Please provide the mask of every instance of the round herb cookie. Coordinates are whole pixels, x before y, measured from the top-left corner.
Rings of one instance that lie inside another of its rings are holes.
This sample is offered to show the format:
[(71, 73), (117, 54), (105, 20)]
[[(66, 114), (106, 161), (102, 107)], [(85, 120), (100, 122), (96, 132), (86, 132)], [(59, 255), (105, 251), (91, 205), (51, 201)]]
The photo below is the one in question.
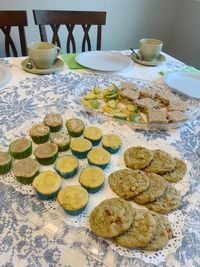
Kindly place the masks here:
[(150, 164), (150, 163), (153, 159), (153, 152), (150, 150), (146, 148), (139, 146), (134, 146), (136, 147), (131, 147), (125, 151), (124, 156), (124, 160), (126, 167), (130, 168), (131, 169), (143, 169)]
[(130, 199), (138, 195), (147, 189), (149, 185), (149, 180), (147, 175), (143, 172), (139, 170), (122, 169), (114, 172), (109, 175), (108, 181), (111, 188), (119, 197), (126, 199)]
[(112, 199), (107, 199), (103, 201), (96, 207), (95, 207), (90, 216), (89, 223), (90, 221), (90, 226), (93, 233), (94, 233), (98, 236), (105, 237), (113, 237), (118, 235), (129, 229), (133, 220), (133, 210), (131, 205), (126, 201), (122, 199), (118, 198), (110, 198)]
[(145, 168), (144, 171), (148, 173), (155, 173), (162, 174), (167, 172), (171, 172), (175, 167), (176, 163), (175, 159), (168, 153), (164, 151), (158, 149), (153, 151), (153, 156), (154, 156), (152, 161), (151, 161), (150, 165)]
[(153, 202), (147, 204), (146, 207), (149, 209), (159, 213), (167, 213), (177, 208), (181, 205), (181, 196), (177, 190), (171, 185), (169, 185), (162, 196), (157, 199)]
[(151, 213), (156, 221), (157, 222), (156, 227), (156, 232), (154, 236), (148, 244), (144, 248), (144, 250), (151, 251), (155, 251), (163, 248), (167, 245), (170, 238), (171, 238), (171, 233), (169, 236), (168, 232), (172, 233), (172, 229), (170, 224), (166, 217), (165, 219), (164, 216), (156, 213)]
[(119, 245), (129, 248), (142, 248), (144, 247), (151, 241), (155, 234), (156, 230), (156, 221), (150, 212), (143, 210), (139, 210), (135, 209), (134, 214), (133, 221), (129, 229), (125, 232), (118, 236), (114, 237), (114, 241)]
[(150, 183), (149, 187), (144, 191), (133, 199), (136, 203), (141, 204), (143, 204), (151, 202), (155, 200), (161, 196), (164, 192), (166, 189), (168, 184), (164, 179), (162, 176), (152, 173), (148, 174), (147, 173)]
[(181, 180), (185, 174), (187, 170), (187, 166), (185, 162), (183, 160), (176, 158), (175, 157), (176, 164), (175, 169), (172, 171), (164, 174), (163, 176), (165, 180), (171, 183), (173, 182), (173, 183), (177, 182)]

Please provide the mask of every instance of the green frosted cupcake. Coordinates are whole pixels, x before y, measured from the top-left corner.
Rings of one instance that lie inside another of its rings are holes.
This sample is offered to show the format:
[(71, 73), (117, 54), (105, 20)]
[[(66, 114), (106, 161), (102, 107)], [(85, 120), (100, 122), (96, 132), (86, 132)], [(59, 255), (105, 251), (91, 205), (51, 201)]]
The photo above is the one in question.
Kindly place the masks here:
[(66, 151), (69, 147), (71, 139), (71, 137), (67, 134), (63, 132), (59, 132), (55, 133), (51, 133), (50, 136), (50, 141), (58, 146), (58, 151)]
[(106, 134), (108, 135), (103, 135), (102, 140), (102, 144), (103, 148), (109, 152), (109, 153), (113, 154), (119, 151), (120, 148), (122, 144), (121, 138), (117, 135), (113, 134)]
[(38, 124), (33, 125), (33, 126), (30, 130), (30, 135), (32, 139), (35, 142), (33, 143), (39, 144), (44, 143), (48, 141), (50, 136), (50, 128), (42, 123)]
[(0, 175), (8, 173), (11, 169), (12, 165), (12, 158), (10, 154), (6, 152), (0, 151)]
[(90, 165), (94, 165), (99, 167), (103, 169), (105, 169), (108, 165), (111, 159), (111, 154), (104, 149), (99, 147), (94, 147), (88, 154), (87, 156), (88, 162)]
[(16, 178), (20, 183), (25, 184), (31, 184), (36, 176), (39, 174), (39, 165), (37, 161), (33, 159), (29, 158), (25, 158), (27, 159), (23, 159), (15, 163), (13, 167), (13, 173)]
[(75, 215), (73, 216), (80, 214), (86, 208), (88, 201), (88, 192), (82, 187), (78, 185), (70, 185), (72, 186), (67, 186), (63, 188), (59, 191), (57, 199), (59, 203), (66, 213), (70, 215)]
[(43, 165), (50, 165), (54, 163), (57, 158), (58, 154), (58, 148), (56, 144), (50, 143), (45, 143), (43, 144), (39, 144), (36, 148), (34, 152), (34, 154), (38, 162)]
[(88, 140), (83, 138), (80, 138), (72, 140), (70, 144), (70, 148), (74, 156), (75, 156), (80, 159), (82, 159), (86, 158), (88, 153), (92, 148), (92, 143)]
[(66, 178), (70, 178), (74, 176), (77, 172), (78, 171), (79, 163), (77, 158), (71, 155), (65, 155), (58, 158), (55, 165), (55, 169), (62, 177)]
[(95, 146), (98, 145), (100, 142), (102, 137), (102, 133), (103, 134), (101, 129), (97, 127), (85, 127), (84, 132), (83, 131), (84, 138), (85, 138), (91, 141), (93, 143), (91, 144)]
[(105, 176), (103, 171), (101, 168), (93, 166), (90, 166), (86, 168), (81, 172), (79, 179), (80, 184), (90, 193), (95, 193), (99, 191), (102, 187), (104, 183), (104, 180)]
[(66, 125), (69, 135), (73, 137), (77, 137), (81, 136), (84, 130), (85, 125), (84, 124), (80, 119), (79, 119), (74, 118), (70, 119), (66, 121)]
[(9, 146), (9, 153), (16, 159), (21, 159), (29, 157), (32, 153), (32, 144), (31, 140), (30, 140), (26, 138), (21, 138), (12, 142)]
[(62, 126), (63, 122), (62, 116), (60, 114), (56, 113), (49, 113), (48, 115), (47, 113), (44, 119), (44, 124), (49, 127), (51, 132), (56, 132), (60, 130)]
[(46, 171), (39, 174), (39, 175), (35, 177), (32, 184), (35, 189), (37, 194), (40, 199), (46, 200), (54, 198), (57, 194), (61, 186), (61, 177), (56, 173), (52, 171)]

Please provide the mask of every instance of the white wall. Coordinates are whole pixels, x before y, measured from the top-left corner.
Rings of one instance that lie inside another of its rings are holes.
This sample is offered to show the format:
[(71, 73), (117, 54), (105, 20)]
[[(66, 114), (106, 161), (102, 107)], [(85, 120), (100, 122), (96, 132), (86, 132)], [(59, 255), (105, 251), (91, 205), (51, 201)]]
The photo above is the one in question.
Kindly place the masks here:
[[(82, 10), (102, 10), (107, 12), (107, 20), (106, 25), (103, 29), (102, 40), (102, 50), (119, 49), (127, 49), (131, 47), (136, 47), (140, 38), (148, 37), (161, 38), (164, 42), (164, 51), (169, 52), (171, 32), (176, 14), (178, 6), (177, 6), (180, 0), (100, 0), (33, 0), (0, 0), (0, 10), (12, 9), (23, 10), (27, 10), (29, 27), (26, 28), (27, 42), (35, 41), (39, 40), (39, 32), (37, 26), (34, 25), (32, 9), (51, 9)], [(0, 56), (4, 56), (2, 45), (2, 36), (0, 33)], [(75, 33), (77, 38), (80, 39), (81, 32), (78, 29)], [(94, 36), (94, 32), (92, 32), (92, 36)], [(63, 35), (64, 40), (65, 35)]]
[(189, 65), (195, 66), (200, 69), (200, 0), (181, 0), (179, 4), (179, 8), (176, 17), (172, 33), (171, 40), (169, 48), (170, 53), (180, 59)]

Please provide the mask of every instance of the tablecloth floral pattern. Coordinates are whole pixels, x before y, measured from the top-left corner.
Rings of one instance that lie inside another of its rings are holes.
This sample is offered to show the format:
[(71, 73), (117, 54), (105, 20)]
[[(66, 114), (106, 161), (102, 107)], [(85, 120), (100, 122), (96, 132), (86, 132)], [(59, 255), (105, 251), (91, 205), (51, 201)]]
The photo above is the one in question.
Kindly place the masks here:
[[(117, 253), (111, 250), (108, 244), (103, 241), (98, 241), (96, 237), (91, 234), (89, 230), (81, 229), (65, 226), (63, 233), (56, 238), (44, 231), (40, 225), (36, 224), (31, 225), (23, 211), (28, 203), (32, 212), (37, 213), (37, 209), (43, 209), (34, 199), (22, 196), (21, 192), (16, 192), (12, 187), (0, 182), (0, 200), (2, 205), (0, 207), (0, 266), (4, 267), (13, 266), (64, 266), (68, 267), (75, 266), (146, 266), (152, 266), (152, 264), (147, 264), (140, 260), (121, 256)], [(71, 109), (75, 108), (76, 115), (89, 116), (84, 110), (80, 110), (71, 102), (70, 104), (68, 95), (73, 94), (73, 90), (78, 82), (88, 79), (94, 75), (81, 75), (79, 74), (67, 75), (67, 70), (62, 73), (42, 76), (38, 76), (25, 73), (12, 64), (16, 64), (15, 59), (2, 59), (0, 62), (10, 67), (14, 76), (14, 81), (0, 91), (0, 149), (6, 147), (10, 143), (12, 136), (7, 133), (11, 133), (13, 128), (22, 126), (24, 122), (37, 116), (38, 112), (50, 109), (54, 106), (57, 110), (61, 112), (67, 107)], [(200, 174), (200, 155), (199, 151), (200, 139), (200, 116), (191, 122), (186, 124), (180, 129), (164, 132), (160, 131), (134, 130), (138, 132), (147, 140), (156, 140), (159, 142), (168, 142), (180, 153), (181, 157), (189, 161), (192, 165), (189, 190), (184, 197), (181, 210), (186, 216), (185, 224), (182, 230), (183, 237), (181, 245), (175, 253), (168, 256), (165, 262), (159, 264), (159, 266), (200, 266), (200, 231), (198, 226), (200, 219), (200, 182), (199, 178)], [(184, 67), (181, 63), (170, 58), (160, 66), (160, 70), (168, 70)], [(99, 248), (98, 255), (92, 249), (94, 245), (98, 244)], [(13, 209), (13, 203), (15, 203), (15, 208)], [(158, 68), (153, 70), (158, 72)]]

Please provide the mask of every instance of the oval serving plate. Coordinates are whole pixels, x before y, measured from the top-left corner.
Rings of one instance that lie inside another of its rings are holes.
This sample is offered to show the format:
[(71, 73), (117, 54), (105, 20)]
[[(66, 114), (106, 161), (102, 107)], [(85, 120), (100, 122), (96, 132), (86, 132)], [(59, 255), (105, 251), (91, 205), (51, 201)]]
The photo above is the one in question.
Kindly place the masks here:
[[(110, 118), (119, 122), (119, 123), (126, 124), (133, 128), (153, 130), (167, 130), (181, 127), (183, 125), (187, 122), (195, 118), (198, 114), (200, 106), (198, 101), (193, 98), (188, 97), (182, 94), (176, 93), (168, 87), (166, 85), (145, 80), (138, 79), (124, 78), (117, 76), (110, 76), (108, 75), (104, 76), (100, 75), (95, 75), (93, 78), (92, 76), (86, 81), (78, 83), (74, 89), (74, 97), (76, 102), (78, 101), (81, 105), (85, 111), (89, 112), (92, 115), (98, 115), (105, 119), (109, 119)], [(81, 103), (81, 99), (88, 93), (92, 91), (95, 86), (99, 86), (100, 88), (104, 89), (113, 83), (119, 86), (122, 81), (136, 84), (138, 90), (144, 89), (152, 90), (152, 89), (166, 92), (167, 91), (172, 92), (173, 94), (178, 96), (181, 100), (187, 104), (188, 109), (185, 113), (189, 119), (182, 121), (177, 122), (161, 123), (136, 122), (115, 118), (110, 114), (88, 107)]]

